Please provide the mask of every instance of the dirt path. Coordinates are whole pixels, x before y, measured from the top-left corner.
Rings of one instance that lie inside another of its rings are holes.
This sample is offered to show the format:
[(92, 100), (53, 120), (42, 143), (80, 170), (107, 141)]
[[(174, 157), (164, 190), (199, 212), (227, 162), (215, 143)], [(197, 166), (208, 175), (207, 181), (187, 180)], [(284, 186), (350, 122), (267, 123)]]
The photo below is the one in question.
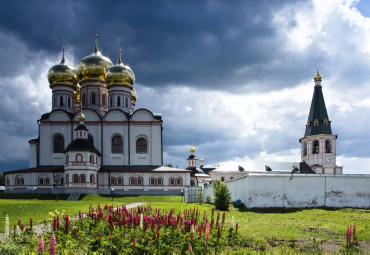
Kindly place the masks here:
[[(36, 235), (39, 235), (45, 232), (46, 228), (50, 228), (50, 224), (48, 225), (43, 224), (33, 225), (33, 229)], [(134, 202), (136, 203), (127, 204), (126, 207), (128, 209), (134, 208), (140, 206), (144, 205), (147, 203), (138, 202)], [(0, 242), (4, 242), (5, 238), (5, 233), (0, 233)], [(77, 219), (78, 216), (74, 216), (76, 217), (72, 217), (72, 219)], [(10, 229), (10, 234), (12, 231), (12, 229)]]

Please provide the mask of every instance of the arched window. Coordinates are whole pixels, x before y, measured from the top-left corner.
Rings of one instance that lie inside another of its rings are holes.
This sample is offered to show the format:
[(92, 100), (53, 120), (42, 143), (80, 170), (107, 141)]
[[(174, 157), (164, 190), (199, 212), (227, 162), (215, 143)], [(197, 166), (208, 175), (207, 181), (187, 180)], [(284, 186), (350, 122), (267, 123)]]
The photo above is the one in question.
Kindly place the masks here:
[(68, 164), (69, 160), (69, 155), (67, 155), (66, 158), (66, 164)]
[(194, 180), (190, 180), (190, 184), (191, 186), (195, 186), (195, 181)]
[(130, 179), (130, 185), (136, 185), (136, 178), (132, 177)]
[(44, 183), (44, 179), (43, 178), (39, 178), (39, 185), (43, 185)]
[(119, 96), (117, 96), (117, 106), (120, 106), (121, 104), (121, 97)]
[(331, 141), (330, 140), (326, 140), (325, 143), (326, 154), (327, 153), (331, 153)]
[(68, 97), (68, 107), (71, 107), (71, 99), (72, 98)]
[(56, 105), (56, 99), (54, 95), (52, 98), (53, 103), (52, 101), (52, 103), (55, 108)]
[(73, 183), (78, 183), (79, 182), (79, 178), (77, 174), (74, 174), (73, 177)]
[(115, 185), (116, 181), (115, 183), (115, 178), (113, 177), (111, 177), (110, 182), (111, 185)]
[(24, 185), (24, 178), (22, 176), (18, 175), (15, 177), (15, 184), (18, 185)]
[(137, 185), (143, 185), (143, 179), (140, 177), (138, 177), (136, 181), (137, 181)]
[(69, 174), (66, 174), (66, 183), (69, 183), (70, 179), (69, 181)]
[(83, 158), (81, 154), (77, 154), (76, 157), (76, 162), (83, 162)]
[(141, 137), (142, 138), (138, 138), (136, 142), (136, 154), (147, 154), (147, 141), (146, 139)]
[(63, 136), (58, 134), (59, 135), (55, 135), (53, 139), (53, 152), (56, 153), (62, 153), (64, 149), (64, 138)]
[(84, 92), (81, 97), (83, 107), (84, 106), (86, 106), (86, 96)]
[(328, 119), (324, 119), (323, 123), (325, 126), (329, 124)]
[(107, 97), (104, 93), (102, 96), (102, 106), (106, 106), (106, 97)]
[(161, 178), (157, 178), (157, 184), (158, 186), (162, 186), (163, 184), (163, 179)]
[(117, 185), (123, 185), (123, 179), (121, 178), (117, 178)]
[(123, 152), (123, 140), (121, 136), (119, 135), (114, 135), (112, 138), (112, 154), (122, 154)]
[(315, 154), (318, 154), (319, 152), (319, 141), (315, 140), (313, 143), (313, 152), (311, 153)]
[(90, 164), (94, 164), (94, 156), (92, 155), (90, 155)]
[(152, 185), (156, 185), (156, 179), (154, 178), (150, 178), (149, 180), (149, 184)]
[(94, 105), (96, 104), (96, 95), (93, 91), (93, 93), (91, 93), (91, 104)]
[(225, 177), (221, 177), (221, 180), (222, 182), (225, 181)]
[(63, 96), (60, 96), (60, 106), (63, 106), (64, 104)]
[(95, 179), (94, 174), (90, 174), (90, 183), (94, 183), (95, 181)]
[(8, 177), (6, 182), (7, 186), (10, 186), (10, 179)]
[(128, 107), (128, 97), (125, 97), (125, 107)]
[(99, 161), (98, 160), (98, 156), (96, 156), (96, 165), (98, 165)]
[(176, 185), (182, 185), (183, 181), (181, 177), (179, 178), (177, 178), (176, 181)]
[(307, 155), (307, 144), (308, 143), (304, 142), (303, 147), (303, 154), (304, 156)]
[(174, 186), (175, 184), (175, 179), (174, 178), (170, 178), (169, 181), (169, 185)]
[(112, 97), (109, 97), (110, 105), (111, 108), (113, 105), (113, 101)]
[(320, 120), (316, 119), (314, 121), (314, 126), (319, 126), (319, 121)]
[(85, 174), (81, 174), (80, 177), (80, 181), (81, 183), (85, 183), (86, 182), (86, 178)]

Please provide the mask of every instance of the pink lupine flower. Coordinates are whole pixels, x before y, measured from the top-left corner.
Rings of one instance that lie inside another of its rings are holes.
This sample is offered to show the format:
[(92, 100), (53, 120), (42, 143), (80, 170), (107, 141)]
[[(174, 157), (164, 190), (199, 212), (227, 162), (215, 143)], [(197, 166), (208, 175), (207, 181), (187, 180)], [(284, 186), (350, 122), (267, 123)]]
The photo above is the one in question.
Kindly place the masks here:
[(22, 224), (21, 223), (20, 228), (23, 232), (24, 228), (24, 225)]
[(192, 242), (194, 239), (194, 233), (190, 233), (190, 238)]
[(20, 228), (21, 224), (21, 218), (18, 218), (18, 225)]
[(189, 243), (188, 250), (189, 251), (187, 252), (192, 253), (192, 247)]
[(38, 254), (42, 254), (45, 250), (44, 249), (44, 241), (42, 237), (43, 236), (40, 236), (38, 244)]
[(224, 211), (222, 221), (222, 225), (224, 225), (225, 221), (226, 213)]
[(50, 255), (55, 255), (56, 247), (56, 239), (54, 233), (52, 233), (52, 235), (50, 239)]
[(56, 228), (59, 232), (60, 226), (60, 221), (59, 216), (57, 216), (56, 221)]
[(69, 226), (69, 216), (67, 215), (65, 219), (65, 234), (68, 234)]
[(98, 237), (101, 241), (102, 237), (100, 234)]
[(236, 223), (236, 232), (238, 232), (238, 223)]
[(218, 225), (217, 230), (217, 237), (220, 238), (221, 236), (221, 229), (220, 225)]
[(137, 242), (135, 236), (133, 239), (133, 246), (136, 247), (137, 246)]
[(30, 229), (32, 232), (33, 225), (33, 221), (31, 217), (30, 219)]
[(206, 224), (205, 231), (205, 246), (208, 246), (209, 239), (210, 233), (210, 228), (211, 228), (210, 224)]

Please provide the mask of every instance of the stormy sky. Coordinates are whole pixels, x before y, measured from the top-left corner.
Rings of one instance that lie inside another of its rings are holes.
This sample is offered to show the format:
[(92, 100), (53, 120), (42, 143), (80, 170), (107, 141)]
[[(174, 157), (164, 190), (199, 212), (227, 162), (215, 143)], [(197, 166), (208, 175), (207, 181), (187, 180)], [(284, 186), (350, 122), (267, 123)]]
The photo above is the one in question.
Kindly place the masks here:
[(93, 51), (96, 26), (99, 36), (99, 49), (115, 63), (119, 47), (123, 48), (123, 60), (135, 71), (136, 81), (135, 87), (138, 93), (137, 108), (147, 108), (156, 113), (162, 113), (164, 122), (164, 163), (170, 163), (181, 168), (186, 167), (186, 161), (192, 141), (196, 149), (197, 158), (204, 157), (206, 165), (226, 164), (230, 162), (267, 161), (300, 161), (300, 146), (298, 139), (303, 137), (313, 91), (313, 76), (318, 66), (323, 78), (323, 91), (333, 132), (338, 134), (337, 147), (337, 165), (344, 165), (344, 173), (370, 173), (370, 70), (370, 3), (364, 0), (240, 1), (35, 1), (7, 1), (0, 8), (0, 87), (1, 91), (0, 108), (0, 172), (28, 167), (29, 152), (28, 141), (37, 137), (37, 120), (42, 114), (51, 110), (51, 91), (48, 85), (47, 74), (50, 67), (60, 62), (64, 36), (67, 62), (76, 67), (80, 59)]

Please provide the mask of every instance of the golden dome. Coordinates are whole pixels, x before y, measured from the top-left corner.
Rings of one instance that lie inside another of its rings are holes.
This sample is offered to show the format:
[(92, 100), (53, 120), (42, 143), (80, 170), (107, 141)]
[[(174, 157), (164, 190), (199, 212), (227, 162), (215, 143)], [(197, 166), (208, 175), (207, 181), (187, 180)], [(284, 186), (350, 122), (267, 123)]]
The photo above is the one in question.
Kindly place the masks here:
[(121, 48), (119, 51), (119, 57), (116, 65), (115, 65), (111, 67), (106, 70), (105, 78), (107, 83), (107, 86), (115, 84), (122, 85), (126, 85), (133, 86), (133, 85), (135, 81), (135, 76), (132, 70), (129, 66), (123, 64), (121, 60)]
[(81, 111), (79, 115), (78, 116), (78, 120), (80, 121), (84, 121), (85, 120), (85, 116), (82, 111)]
[(96, 33), (95, 38), (95, 47), (94, 52), (90, 55), (83, 58), (80, 62), (77, 68), (78, 78), (79, 76), (80, 81), (89, 80), (94, 80), (105, 81), (105, 77), (106, 69), (112, 66), (113, 65), (110, 59), (102, 55), (100, 51), (98, 49), (97, 39), (98, 35)]
[(190, 153), (194, 153), (195, 151), (195, 147), (192, 145), (190, 149)]
[(65, 54), (65, 49), (63, 49), (63, 56), (61, 61), (60, 64), (54, 65), (48, 72), (48, 80), (50, 85), (59, 84), (64, 84), (69, 85), (75, 87), (78, 82), (76, 70), (71, 67), (67, 65), (66, 66), (64, 52)]
[(317, 81), (322, 81), (322, 77), (321, 74), (320, 74), (318, 69), (317, 68), (317, 73), (315, 74), (314, 79), (315, 83)]
[(131, 94), (131, 104), (135, 104), (137, 99), (137, 93), (135, 89), (133, 88), (132, 87)]
[(205, 162), (204, 161), (203, 156), (200, 160), (201, 163)]

